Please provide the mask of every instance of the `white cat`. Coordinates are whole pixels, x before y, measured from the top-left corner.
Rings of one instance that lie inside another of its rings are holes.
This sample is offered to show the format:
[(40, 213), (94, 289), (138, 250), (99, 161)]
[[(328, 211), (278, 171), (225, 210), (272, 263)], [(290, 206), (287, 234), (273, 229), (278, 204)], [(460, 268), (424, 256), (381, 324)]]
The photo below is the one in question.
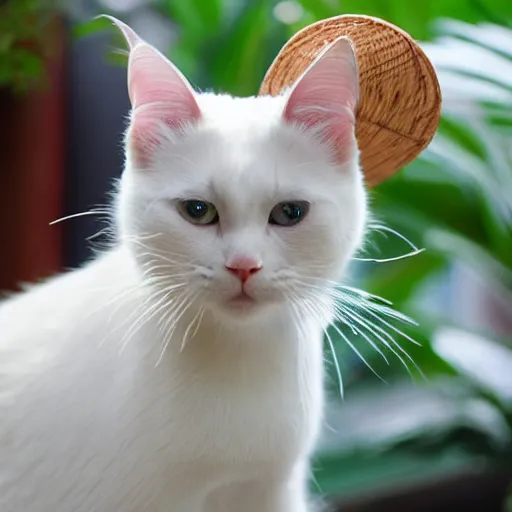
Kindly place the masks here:
[(359, 80), (354, 53), (349, 41), (340, 38), (325, 50), (290, 90), (277, 97), (240, 98), (195, 93), (175, 66), (126, 26), (119, 23), (130, 45), (128, 83), (133, 110), (126, 138), (126, 165), (114, 203), (116, 243), (82, 268), (51, 279), (5, 301), (0, 308), (0, 511), (7, 512), (300, 512), (311, 511), (307, 495), (308, 461), (321, 425), (323, 402), (322, 329), (332, 320), (332, 287), (342, 276), (346, 265), (362, 242), (367, 213), (366, 197), (353, 127)]

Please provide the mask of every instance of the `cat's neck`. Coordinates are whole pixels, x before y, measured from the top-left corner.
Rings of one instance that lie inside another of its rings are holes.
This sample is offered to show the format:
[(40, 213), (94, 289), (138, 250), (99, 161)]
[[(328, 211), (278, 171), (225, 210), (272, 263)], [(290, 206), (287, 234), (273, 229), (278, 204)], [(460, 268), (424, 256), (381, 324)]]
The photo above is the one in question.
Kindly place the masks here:
[(183, 333), (187, 327), (186, 320), (175, 332), (174, 337), (169, 343), (161, 364), (169, 366), (179, 374), (194, 375), (199, 379), (214, 382), (219, 379), (236, 385), (249, 379), (258, 382), (263, 379), (287, 378), (286, 375), (294, 375), (303, 364), (321, 364), (321, 328), (311, 325), (308, 340), (304, 340), (292, 317), (271, 315), (263, 322), (229, 323), (224, 319), (215, 318), (214, 312), (204, 314), (201, 324), (194, 333), (183, 343)]
[(237, 319), (231, 319), (225, 315), (219, 314), (206, 309), (202, 315), (198, 315), (198, 309), (191, 308), (191, 311), (180, 319), (173, 334), (175, 347), (180, 346), (180, 351), (191, 350), (195, 347), (202, 346), (201, 350), (210, 350), (217, 352), (224, 348), (231, 353), (241, 353), (246, 350), (265, 350), (275, 345), (276, 340), (281, 340), (285, 344), (287, 339), (294, 343), (299, 333), (292, 314), (284, 306), (274, 310), (269, 310), (243, 320)]

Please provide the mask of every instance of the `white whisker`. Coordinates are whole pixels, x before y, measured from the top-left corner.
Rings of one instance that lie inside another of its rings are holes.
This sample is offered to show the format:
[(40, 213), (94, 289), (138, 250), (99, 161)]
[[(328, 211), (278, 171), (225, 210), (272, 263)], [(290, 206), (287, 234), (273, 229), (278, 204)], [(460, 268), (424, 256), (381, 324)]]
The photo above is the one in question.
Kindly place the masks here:
[(201, 312), (195, 328), (193, 334), (192, 332), (192, 337), (193, 339), (196, 335), (200, 327), (200, 325), (203, 319), (205, 311), (205, 309), (202, 305), (200, 308), (200, 310)]
[(189, 296), (185, 296), (180, 305), (175, 309), (174, 313), (175, 317), (171, 326), (165, 338), (164, 337), (165, 342), (157, 362), (156, 365), (157, 367), (163, 359), (165, 353), (180, 320), (186, 312), (192, 305), (192, 300), (195, 300), (195, 298), (191, 300)]
[(421, 371), (409, 355), (394, 339), (391, 335), (378, 326), (373, 323), (367, 319), (362, 319), (355, 311), (349, 311), (343, 307), (343, 313), (347, 315), (352, 315), (358, 318), (361, 325), (365, 328), (373, 335), (388, 349), (396, 356), (403, 365), (411, 377), (413, 376), (406, 362), (387, 340), (386, 340), (375, 331), (376, 330), (380, 332), (390, 340), (392, 344), (396, 346), (410, 359), (412, 363), (418, 370), (421, 375)]
[(295, 322), (298, 332), (298, 334), (301, 339), (301, 341), (307, 339), (306, 333), (305, 332), (303, 328), (303, 320), (298, 310), (297, 300), (292, 299), (290, 302), (291, 308), (292, 306), (291, 312), (294, 318)]
[(155, 259), (150, 261), (160, 263), (163, 261), (170, 265), (174, 267), (178, 266), (191, 267), (196, 267), (192, 263), (182, 260), (183, 261), (174, 260), (169, 257), (169, 255), (165, 256), (156, 252), (152, 251), (146, 251), (148, 252), (138, 253), (139, 258), (146, 257), (148, 256)]
[[(350, 322), (342, 315), (338, 313), (337, 320), (348, 326), (358, 334), (360, 334), (384, 360), (389, 366), (389, 361), (385, 355), (375, 343), (364, 331)], [(354, 321), (365, 327), (365, 324), (356, 316), (352, 315), (352, 313), (343, 307), (343, 312), (350, 318)]]
[(424, 376), (421, 370), (410, 355), (383, 327), (396, 333), (416, 345), (420, 344), (387, 320), (397, 321), (410, 325), (418, 326), (415, 321), (391, 307), (392, 303), (386, 299), (354, 287), (339, 284), (325, 279), (302, 275), (294, 282), (299, 285), (308, 296), (313, 292), (314, 307), (308, 306), (310, 314), (316, 315), (320, 312), (319, 305), (319, 297), (330, 297), (334, 301), (335, 311), (335, 321), (332, 327), (362, 361), (379, 379), (383, 380), (359, 351), (356, 346), (340, 328), (336, 325), (336, 321), (351, 329), (352, 333), (365, 339), (388, 365), (390, 361), (379, 347), (378, 342), (388, 349), (403, 365), (411, 376), (413, 377), (405, 356), (423, 378)]
[(392, 305), (392, 302), (382, 297), (378, 296), (357, 288), (345, 285), (338, 285), (338, 288), (344, 291), (350, 292), (352, 294), (358, 297), (362, 297), (365, 299), (374, 300), (390, 306)]
[(339, 393), (341, 398), (344, 399), (344, 389), (341, 369), (337, 357), (335, 349), (334, 344), (328, 332), (328, 329), (323, 328), (329, 346), (333, 361), (338, 382)]
[[(200, 307), (189, 324), (183, 336), (182, 345), (181, 343), (180, 352), (182, 352), (183, 351), (188, 340), (188, 336), (191, 329), (199, 318), (202, 319), (203, 307)], [(193, 338), (195, 334), (197, 331), (198, 325), (191, 337)]]
[[(141, 307), (143, 314), (137, 318), (124, 335), (121, 340), (121, 352), (125, 349), (129, 342), (133, 337), (138, 332), (150, 321), (157, 315), (164, 310), (169, 308), (172, 304), (173, 300), (172, 296), (178, 288), (183, 288), (185, 284), (176, 285), (171, 289), (167, 288), (155, 293), (145, 301)], [(165, 292), (164, 296), (160, 298), (156, 303), (154, 300), (155, 296), (161, 292)], [(145, 308), (147, 303), (152, 303), (150, 307)]]
[(109, 215), (112, 213), (108, 210), (90, 210), (83, 212), (69, 215), (59, 218), (49, 223), (50, 227), (51, 226), (61, 222), (75, 218), (86, 216), (103, 215)]
[(403, 259), (409, 258), (417, 255), (425, 251), (425, 249), (420, 249), (413, 251), (394, 257), (378, 259), (380, 258), (367, 258), (353, 257), (352, 259), (357, 261), (364, 262), (368, 262), (383, 263), (397, 261)]
[[(337, 356), (334, 343), (331, 338), (327, 328), (322, 328), (328, 343), (330, 350), (338, 382), (338, 385), (340, 396), (343, 400), (344, 396), (343, 381), (340, 365)], [(302, 299), (302, 305), (314, 316), (318, 316), (325, 320), (326, 318), (325, 312), (319, 311), (315, 311), (316, 304), (306, 299)]]
[(421, 344), (417, 341), (411, 337), (406, 334), (402, 331), (390, 323), (385, 320), (370, 309), (367, 309), (366, 312), (384, 325), (411, 342), (417, 346), (421, 346)]
[(134, 235), (123, 235), (121, 239), (122, 241), (136, 242), (143, 243), (140, 241), (144, 240), (148, 240), (156, 238), (163, 236), (163, 233), (140, 233), (142, 234)]
[(379, 375), (355, 346), (336, 324), (337, 323), (333, 323), (332, 326), (340, 336), (360, 359), (381, 381), (385, 382), (383, 378)]
[(375, 223), (373, 224), (369, 224), (368, 227), (369, 230), (374, 230), (378, 232), (388, 232), (396, 236), (402, 240), (414, 251), (419, 251), (418, 247), (414, 244), (406, 237), (395, 230), (387, 226), (382, 224)]

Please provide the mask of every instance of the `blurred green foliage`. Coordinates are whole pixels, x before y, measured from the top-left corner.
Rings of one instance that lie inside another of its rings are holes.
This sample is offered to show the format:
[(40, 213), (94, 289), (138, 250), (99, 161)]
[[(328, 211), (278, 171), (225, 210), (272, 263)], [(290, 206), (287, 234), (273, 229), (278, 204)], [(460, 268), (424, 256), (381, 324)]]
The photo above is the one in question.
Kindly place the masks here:
[(0, 87), (7, 87), (17, 92), (25, 92), (45, 78), (44, 71), (44, 65), (45, 49), (43, 44), (45, 36), (44, 29), (49, 20), (56, 5), (56, 0), (7, 0), (0, 3)]
[(180, 34), (179, 40), (170, 49), (171, 58), (200, 89), (210, 88), (238, 95), (255, 94), (266, 70), (285, 40), (301, 28), (317, 20), (345, 13), (363, 14), (380, 17), (398, 25), (418, 40), (430, 40), (435, 34), (435, 28), (432, 22), (437, 19), (450, 17), (472, 23), (483, 21), (501, 22), (512, 19), (512, 3), (506, 0), (426, 0), (412, 7), (408, 0), (301, 0), (297, 3), (303, 12), (300, 18), (290, 23), (282, 23), (271, 14), (278, 2), (274, 0), (191, 0), (187, 3), (174, 0), (157, 0), (156, 4), (161, 12), (177, 23)]

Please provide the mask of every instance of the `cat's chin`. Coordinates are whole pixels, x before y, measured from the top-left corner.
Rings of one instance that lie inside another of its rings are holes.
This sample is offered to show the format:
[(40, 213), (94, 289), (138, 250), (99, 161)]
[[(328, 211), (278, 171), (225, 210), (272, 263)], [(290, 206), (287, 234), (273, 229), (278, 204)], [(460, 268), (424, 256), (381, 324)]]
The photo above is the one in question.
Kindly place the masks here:
[(230, 299), (226, 303), (226, 308), (230, 310), (237, 311), (250, 311), (258, 307), (258, 301), (252, 297), (243, 292)]
[(256, 316), (265, 309), (265, 304), (264, 302), (244, 293), (241, 293), (228, 299), (221, 304), (221, 306), (223, 313), (228, 315), (235, 319), (247, 319)]
[(263, 313), (268, 310), (273, 301), (258, 299), (244, 293), (240, 293), (215, 305), (215, 309), (222, 315), (228, 317), (232, 320), (237, 321), (246, 321), (252, 318), (258, 317)]

